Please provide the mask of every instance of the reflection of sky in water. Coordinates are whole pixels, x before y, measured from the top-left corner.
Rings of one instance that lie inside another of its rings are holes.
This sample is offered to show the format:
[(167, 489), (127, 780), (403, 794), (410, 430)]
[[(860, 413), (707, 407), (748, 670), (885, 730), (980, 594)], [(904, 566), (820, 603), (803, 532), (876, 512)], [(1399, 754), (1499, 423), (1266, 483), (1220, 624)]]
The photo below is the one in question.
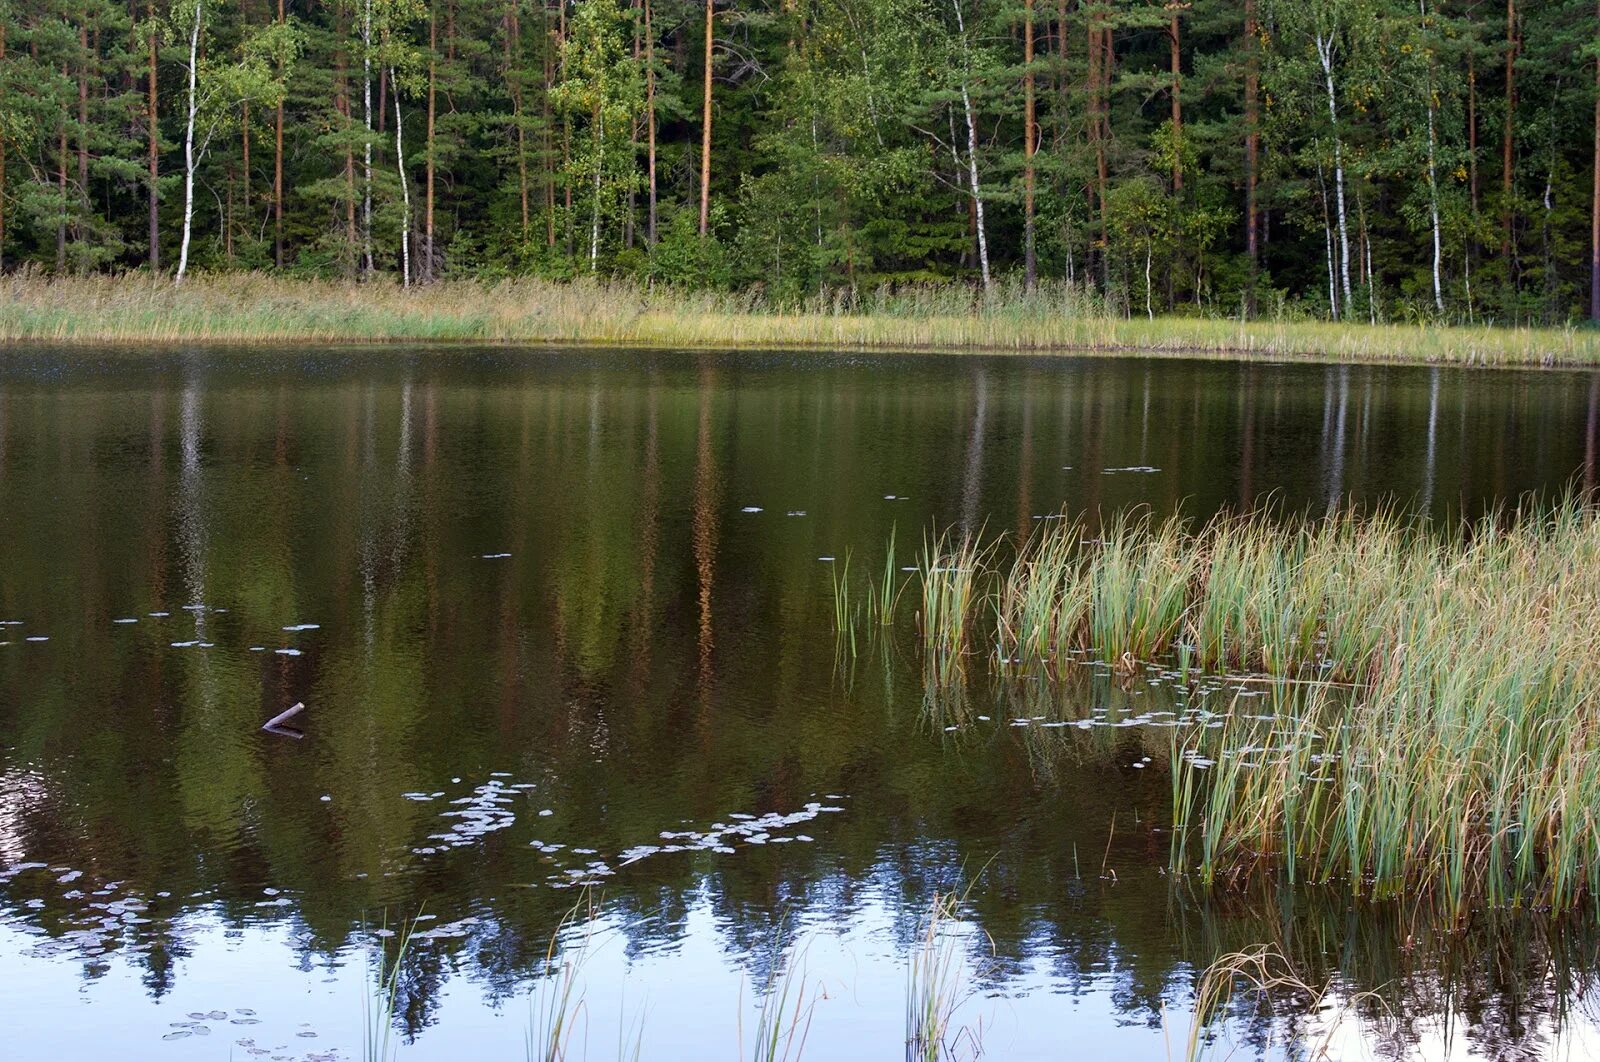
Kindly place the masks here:
[[(298, 1058), (336, 1048), (345, 1059), (361, 1057), (361, 996), (369, 976), (360, 950), (346, 950), (334, 962), (296, 949), (290, 930), (278, 925), (229, 928), (197, 911), (176, 931), (188, 950), (172, 992), (156, 1003), (143, 992), (137, 970), (115, 957), (91, 980), (76, 963), (29, 956), (35, 937), (0, 925), (0, 975), (8, 987), (7, 1047), (16, 1058), (93, 1057), (114, 1042), (118, 1059), (168, 1061), (249, 1056), (250, 1045)], [(753, 984), (719, 945), (714, 910), (702, 902), (689, 908), (674, 942), (635, 950), (608, 917), (590, 927), (582, 975), (589, 1058), (614, 1057), (620, 1028), (643, 1021), (645, 1058), (738, 1057), (740, 1020), (748, 1042), (758, 1016)], [(881, 903), (867, 902), (846, 925), (799, 923), (785, 959), (815, 1002), (805, 1057), (824, 1059), (886, 1058), (903, 1051), (904, 927)], [(1108, 968), (1099, 982), (1063, 984), (1051, 979), (1047, 952), (1034, 956), (1027, 970), (1012, 970), (1002, 993), (981, 984), (982, 941), (969, 933), (964, 981), (970, 991), (957, 1014), (959, 1023), (982, 1026), (990, 1058), (1124, 1057), (1160, 1053), (1160, 1030), (1127, 1024), (1112, 997), (1117, 974)], [(490, 1003), (468, 971), (444, 988), (436, 1023), (401, 1052), (418, 1059), (522, 1058), (531, 991)], [(172, 1042), (161, 1039), (190, 1012), (252, 1010), (259, 1025), (209, 1021), (210, 1034)], [(1178, 1022), (1184, 1005), (1181, 992), (1175, 992)]]
[[(651, 355), (628, 367), (609, 356), (496, 351), (439, 353), (107, 359), (72, 374), (45, 354), (0, 365), (0, 826), (0, 1013), (14, 1057), (243, 1058), (248, 1037), (271, 1054), (359, 1053), (365, 964), (349, 942), (352, 924), (427, 908), (407, 996), (418, 1058), (522, 1058), (529, 975), (559, 914), (591, 883), (608, 904), (585, 974), (589, 1058), (614, 1057), (618, 1030), (645, 1009), (644, 1058), (737, 1057), (741, 986), (770, 966), (775, 928), (788, 913), (817, 1004), (807, 1058), (883, 1058), (902, 1050), (906, 948), (931, 893), (987, 869), (973, 896), (973, 933), (992, 933), (998, 958), (967, 952), (982, 991), (962, 1009), (994, 1058), (1165, 1057), (1160, 1007), (1184, 1008), (1197, 961), (1297, 925), (1302, 954), (1358, 967), (1357, 988), (1409, 977), (1407, 1049), (1445, 1058), (1437, 972), (1401, 953), (1407, 930), (1349, 917), (1343, 903), (1176, 909), (1163, 870), (1171, 725), (1197, 708), (1166, 681), (1123, 690), (1102, 671), (1040, 702), (987, 689), (925, 711), (913, 644), (840, 669), (832, 636), (829, 579), (846, 557), (872, 578), (892, 528), (902, 574), (931, 523), (1031, 534), (1054, 518), (1142, 505), (1200, 513), (1270, 499), (1295, 510), (1396, 496), (1442, 514), (1597, 475), (1585, 376), (1178, 362)], [(1485, 973), (1480, 949), (1452, 989), (1475, 1016), (1449, 1046), (1552, 1052), (1547, 940)], [(295, 734), (260, 735), (261, 721), (304, 699)], [(1560, 1047), (1584, 1058), (1593, 1028), (1582, 1012)], [(161, 1040), (217, 1009), (209, 1035)], [(1589, 977), (1592, 952), (1575, 944), (1565, 957)]]
[[(0, 978), (7, 987), (6, 1047), (11, 1058), (102, 1057), (111, 1043), (119, 1060), (163, 1062), (225, 1058), (361, 1058), (363, 994), (371, 980), (364, 953), (352, 945), (333, 959), (305, 952), (283, 924), (229, 928), (202, 910), (186, 915), (175, 932), (187, 951), (172, 992), (155, 1001), (142, 990), (139, 971), (115, 956), (87, 978), (79, 964), (30, 955), (36, 937), (0, 923)], [(671, 943), (634, 948), (610, 916), (567, 936), (569, 948), (584, 940), (580, 984), (584, 1007), (573, 1042), (575, 1057), (610, 1058), (642, 1028), (645, 1059), (738, 1058), (741, 1023), (747, 1045), (759, 1015), (754, 984), (718, 944), (715, 911), (702, 902), (684, 911), (680, 933)], [(981, 1026), (986, 1057), (1022, 1060), (1166, 1058), (1169, 1041), (1180, 1053), (1190, 1018), (1188, 990), (1175, 982), (1167, 996), (1164, 1031), (1155, 1015), (1130, 1019), (1118, 998), (1121, 974), (1112, 962), (1090, 979), (1054, 977), (1047, 949), (1034, 954), (1025, 968), (1010, 968), (1002, 990), (984, 979), (985, 950), (981, 934), (964, 933), (963, 996), (955, 1021), (970, 1028)], [(812, 1008), (804, 1057), (819, 1059), (892, 1059), (903, 1048), (904, 923), (878, 901), (864, 903), (848, 923), (799, 922), (783, 959), (794, 990), (803, 983)], [(420, 1060), (521, 1059), (535, 992), (526, 981), (515, 994), (487, 993), (469, 969), (443, 987), (432, 1027), (399, 1049), (400, 1057)], [(1437, 1017), (1409, 1022), (1406, 1039), (1390, 1047), (1370, 1039), (1373, 1023), (1349, 993), (1334, 989), (1324, 998), (1322, 1012), (1299, 1025), (1306, 1042), (1328, 1044), (1331, 1059), (1406, 1058), (1449, 1060), (1483, 1056), (1461, 1032)], [(1530, 1014), (1526, 1058), (1600, 1059), (1600, 1035), (1590, 1020), (1571, 1022), (1556, 1037), (1548, 1034), (1549, 1015)], [(1214, 1051), (1223, 1058), (1235, 1047), (1250, 1056), (1263, 1045), (1261, 1030), (1234, 1023), (1224, 1026)], [(201, 1021), (210, 1033), (168, 1042), (171, 1031), (219, 1010), (228, 1017)]]

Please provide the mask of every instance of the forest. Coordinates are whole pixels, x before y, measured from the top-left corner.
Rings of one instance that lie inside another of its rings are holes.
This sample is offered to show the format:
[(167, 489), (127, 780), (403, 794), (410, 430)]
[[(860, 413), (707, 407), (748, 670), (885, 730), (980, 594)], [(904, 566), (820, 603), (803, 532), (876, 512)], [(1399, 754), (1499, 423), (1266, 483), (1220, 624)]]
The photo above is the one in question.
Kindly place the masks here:
[(1567, 0), (704, 0), (0, 0), (0, 269), (43, 274), (253, 272), (419, 285), (450, 277), (608, 278), (734, 293), (774, 306), (924, 285), (960, 284), (978, 292), (1068, 285), (1108, 313), (1561, 325), (1600, 314), (1600, 8)]

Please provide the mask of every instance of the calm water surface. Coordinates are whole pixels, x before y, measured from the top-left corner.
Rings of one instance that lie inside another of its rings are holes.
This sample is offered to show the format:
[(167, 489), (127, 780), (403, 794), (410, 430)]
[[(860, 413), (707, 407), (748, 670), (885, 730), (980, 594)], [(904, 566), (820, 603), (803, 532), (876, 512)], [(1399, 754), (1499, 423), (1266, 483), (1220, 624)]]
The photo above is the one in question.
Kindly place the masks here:
[[(1453, 519), (1537, 491), (1596, 486), (1597, 375), (1128, 360), (486, 351), (61, 353), (38, 349), (0, 357), (0, 1003), (5, 1057), (101, 1059), (360, 1058), (373, 929), (422, 914), (403, 965), (396, 1023), (402, 1057), (518, 1059), (550, 937), (587, 886), (598, 915), (565, 946), (585, 951), (578, 1057), (615, 1058), (622, 1029), (648, 1059), (736, 1059), (778, 970), (815, 1000), (806, 1058), (881, 1059), (903, 1054), (906, 960), (934, 892), (970, 888), (959, 943), (964, 985), (958, 1019), (995, 1059), (1161, 1058), (1185, 1036), (1197, 970), (1228, 949), (1270, 942), (1353, 1010), (1332, 1032), (1339, 1057), (1588, 1057), (1597, 1047), (1594, 928), (1505, 912), (1441, 938), (1403, 909), (1355, 909), (1336, 890), (1189, 896), (1165, 875), (1170, 730), (1151, 723), (1175, 696), (1158, 684), (1122, 688), (1091, 671), (1031, 702), (974, 689), (992, 723), (948, 734), (926, 713), (914, 645), (894, 638), (841, 667), (832, 635), (830, 577), (847, 553), (875, 569), (893, 528), (905, 564), (934, 525), (1031, 535), (1049, 515), (1276, 506), (1285, 512), (1388, 503)], [(1330, 1014), (1286, 993), (1272, 1019), (1241, 1002), (1223, 1034), (1238, 1053), (1283, 1055), (1282, 1036), (1329, 1029)], [(300, 737), (262, 733), (262, 721), (301, 700)]]

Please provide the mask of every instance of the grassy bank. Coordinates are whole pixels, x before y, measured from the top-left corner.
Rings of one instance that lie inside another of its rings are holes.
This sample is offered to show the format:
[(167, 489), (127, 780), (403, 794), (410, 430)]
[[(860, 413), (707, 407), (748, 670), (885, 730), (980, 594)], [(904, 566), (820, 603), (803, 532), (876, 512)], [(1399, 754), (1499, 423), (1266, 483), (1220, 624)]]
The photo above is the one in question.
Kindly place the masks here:
[(1547, 510), (1508, 515), (1445, 534), (1384, 515), (1303, 523), (1224, 517), (1200, 528), (1122, 518), (1090, 537), (1080, 525), (1063, 522), (1038, 535), (1012, 560), (967, 539), (940, 541), (924, 551), (917, 611), (929, 684), (957, 683), (984, 661), (998, 676), (1056, 676), (1090, 661), (1128, 675), (1155, 660), (1186, 687), (1204, 672), (1255, 673), (1249, 693), (1218, 717), (1186, 722), (1172, 731), (1173, 868), (1208, 885), (1270, 874), (1301, 882), (1338, 883), (1361, 897), (1431, 899), (1457, 917), (1486, 906), (1576, 907), (1600, 893), (1600, 551), (1600, 512), (1570, 503)]
[(193, 276), (180, 287), (144, 276), (63, 278), (17, 275), (0, 280), (0, 343), (133, 344), (156, 343), (265, 344), (277, 343), (448, 342), (611, 344), (656, 347), (833, 348), (876, 350), (1143, 352), (1216, 356), (1539, 366), (1600, 364), (1600, 333), (1589, 330), (1358, 324), (1185, 318), (1132, 319), (1111, 315), (1077, 289), (1050, 285), (1030, 295), (1008, 287), (985, 299), (964, 288), (926, 288), (815, 300), (804, 306), (777, 312), (752, 295), (645, 291), (630, 283), (520, 281), (454, 281), (405, 290), (393, 285), (294, 280), (258, 275)]

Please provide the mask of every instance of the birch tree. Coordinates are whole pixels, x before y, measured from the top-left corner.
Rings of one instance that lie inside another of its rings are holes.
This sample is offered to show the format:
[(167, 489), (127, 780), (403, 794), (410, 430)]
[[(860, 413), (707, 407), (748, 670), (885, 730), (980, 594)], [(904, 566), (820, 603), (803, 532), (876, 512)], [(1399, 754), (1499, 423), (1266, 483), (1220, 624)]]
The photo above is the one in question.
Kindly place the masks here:
[(274, 107), (285, 95), (283, 75), (302, 45), (299, 31), (290, 23), (271, 23), (245, 36), (235, 55), (217, 58), (207, 54), (203, 48), (210, 9), (218, 0), (184, 0), (175, 12), (169, 35), (186, 43), (183, 202), (180, 252), (173, 282), (181, 284), (188, 271), (193, 231), (196, 174), (219, 131), (234, 121), (241, 106), (248, 102), (262, 102)]

